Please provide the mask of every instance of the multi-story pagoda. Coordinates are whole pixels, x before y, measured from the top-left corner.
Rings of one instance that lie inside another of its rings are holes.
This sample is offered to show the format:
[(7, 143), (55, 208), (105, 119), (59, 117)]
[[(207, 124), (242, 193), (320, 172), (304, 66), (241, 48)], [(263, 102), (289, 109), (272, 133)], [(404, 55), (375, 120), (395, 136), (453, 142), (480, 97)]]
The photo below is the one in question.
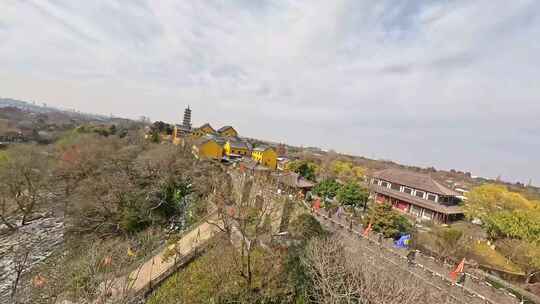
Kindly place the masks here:
[(185, 138), (186, 136), (190, 135), (192, 131), (191, 120), (191, 110), (188, 106), (184, 111), (183, 121), (181, 125), (177, 124), (174, 127), (172, 141), (175, 144), (179, 144), (181, 138)]
[(184, 112), (183, 123), (182, 125), (185, 130), (191, 130), (191, 110), (188, 105)]

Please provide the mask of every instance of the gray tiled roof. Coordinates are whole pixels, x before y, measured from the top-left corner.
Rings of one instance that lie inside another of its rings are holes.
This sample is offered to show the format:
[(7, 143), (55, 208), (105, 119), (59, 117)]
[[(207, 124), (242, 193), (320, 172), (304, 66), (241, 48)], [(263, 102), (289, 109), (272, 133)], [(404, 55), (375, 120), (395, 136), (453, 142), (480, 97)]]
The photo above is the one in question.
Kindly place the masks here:
[(242, 141), (230, 140), (229, 139), (229, 143), (232, 148), (241, 149), (248, 149), (248, 147), (246, 143)]
[(215, 137), (214, 139), (218, 144), (223, 145), (225, 144), (226, 140), (220, 137)]
[(206, 135), (201, 137), (194, 141), (194, 144), (199, 145), (203, 144), (211, 140), (212, 140), (219, 144), (219, 145), (223, 145), (225, 142), (226, 141), (222, 138), (213, 134), (206, 134)]
[(427, 200), (401, 192), (384, 187), (376, 185), (370, 185), (371, 190), (378, 193), (382, 194), (404, 201), (414, 205), (445, 214), (463, 214), (461, 207), (457, 205), (445, 205)]
[(220, 132), (222, 132), (230, 128), (234, 129), (233, 130), (235, 129), (231, 126), (224, 126), (220, 128), (219, 127), (218, 132), (222, 133)]
[(215, 129), (208, 123), (206, 123), (204, 124), (197, 128), (197, 129), (201, 129), (205, 127), (208, 127), (215, 131)]
[(256, 147), (252, 150), (257, 151), (258, 151), (262, 152), (267, 150), (272, 148), (268, 146), (258, 146)]
[(441, 195), (448, 196), (456, 196), (460, 195), (460, 194), (442, 185), (433, 179), (430, 175), (426, 174), (419, 173), (398, 169), (386, 169), (373, 173), (372, 177), (390, 182), (395, 183), (417, 189)]

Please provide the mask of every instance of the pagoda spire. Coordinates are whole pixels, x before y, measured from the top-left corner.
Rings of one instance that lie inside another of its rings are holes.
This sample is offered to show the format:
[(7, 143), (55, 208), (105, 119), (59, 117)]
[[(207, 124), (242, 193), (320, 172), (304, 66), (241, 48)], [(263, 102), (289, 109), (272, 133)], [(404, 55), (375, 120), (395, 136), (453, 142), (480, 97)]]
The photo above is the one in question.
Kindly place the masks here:
[(189, 106), (188, 104), (188, 106), (184, 112), (183, 123), (183, 127), (188, 130), (191, 130), (191, 110)]

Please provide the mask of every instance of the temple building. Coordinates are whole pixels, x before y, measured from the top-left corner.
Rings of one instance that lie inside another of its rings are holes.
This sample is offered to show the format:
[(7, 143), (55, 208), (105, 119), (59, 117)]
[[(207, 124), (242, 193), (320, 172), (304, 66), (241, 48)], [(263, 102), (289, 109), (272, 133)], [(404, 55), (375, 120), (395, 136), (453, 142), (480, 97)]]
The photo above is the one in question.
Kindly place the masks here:
[(198, 128), (194, 129), (191, 134), (192, 139), (195, 139), (200, 138), (206, 135), (211, 135), (216, 134), (216, 130), (208, 123), (206, 123), (204, 124)]
[(217, 130), (217, 131), (220, 136), (229, 137), (238, 137), (238, 132), (231, 126), (224, 126)]
[(422, 220), (429, 220), (442, 223), (446, 223), (461, 219), (463, 216), (463, 212), (459, 205), (459, 193), (444, 186), (433, 179), (430, 175), (418, 173), (397, 169), (386, 169), (373, 173), (370, 179), (370, 190), (376, 202), (388, 202), (397, 210), (415, 217)]
[(250, 156), (251, 152), (251, 150), (249, 146), (246, 142), (239, 140), (234, 139), (231, 139), (227, 140), (224, 146), (224, 150), (225, 154), (229, 157), (243, 157)]
[(201, 159), (211, 159), (220, 160), (223, 156), (223, 146), (216, 139), (211, 136), (205, 136), (195, 140), (192, 147), (192, 152), (196, 158)]
[(277, 154), (273, 148), (271, 147), (265, 146), (261, 146), (253, 149), (252, 154), (251, 152), (252, 159), (256, 161), (260, 164), (273, 170), (277, 170)]
[(260, 147), (253, 149), (253, 145), (247, 139), (239, 137), (238, 133), (234, 127), (227, 125), (215, 130), (208, 122), (199, 127), (193, 128), (191, 121), (192, 112), (188, 105), (184, 112), (183, 123), (175, 125), (170, 139), (173, 144), (183, 146), (187, 143), (192, 145), (192, 152), (198, 158), (213, 159), (226, 162), (235, 162), (240, 159), (248, 163), (252, 163), (253, 167), (265, 168), (267, 170), (276, 170), (277, 164), (277, 154), (274, 148), (268, 146)]

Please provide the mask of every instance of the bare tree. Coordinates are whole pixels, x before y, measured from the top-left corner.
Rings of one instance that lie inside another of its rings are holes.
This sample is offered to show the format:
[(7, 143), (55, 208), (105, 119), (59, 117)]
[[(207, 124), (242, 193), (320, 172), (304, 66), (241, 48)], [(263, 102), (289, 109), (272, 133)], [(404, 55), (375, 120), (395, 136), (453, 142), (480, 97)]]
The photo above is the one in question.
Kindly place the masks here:
[[(66, 199), (70, 201), (67, 212), (71, 230), (80, 233), (95, 233), (103, 236), (124, 233), (131, 229), (126, 226), (137, 226), (144, 227), (158, 223), (165, 224), (172, 222), (184, 224), (186, 209), (189, 203), (208, 194), (208, 179), (212, 170), (205, 164), (197, 165), (192, 155), (184, 148), (171, 145), (154, 145), (142, 146), (130, 145), (124, 140), (108, 138), (93, 142), (90, 137), (90, 142), (77, 144), (75, 148), (69, 148), (64, 153), (57, 172), (64, 182)], [(166, 189), (176, 191), (179, 186), (189, 184), (194, 200), (183, 200), (181, 204), (163, 195)], [(217, 177), (221, 174), (213, 174)]]
[(321, 162), (321, 176), (323, 179), (330, 178), (334, 178), (336, 177), (334, 173), (333, 172), (333, 167), (332, 169), (333, 162), (339, 158), (339, 154), (334, 151), (335, 150), (330, 150), (322, 157)]
[(445, 303), (450, 303), (448, 296), (430, 289), (409, 274), (373, 260), (368, 256), (348, 252), (341, 240), (334, 238), (327, 239), (316, 239), (311, 241), (306, 248), (306, 257), (302, 260), (312, 277), (314, 287), (311, 296), (315, 303), (335, 303), (400, 304)]
[(272, 180), (265, 178), (233, 173), (232, 183), (225, 183), (225, 187), (217, 187), (214, 199), (218, 209), (218, 220), (207, 221), (223, 232), (230, 244), (236, 248), (233, 252), (234, 269), (245, 280), (246, 294), (254, 294), (253, 280), (254, 276), (254, 253), (257, 248), (267, 248), (266, 242), (270, 240), (271, 233), (273, 229), (277, 230), (279, 226), (282, 206), (276, 203), (276, 199), (272, 193), (272, 186), (267, 184)]
[(8, 227), (13, 228), (17, 226), (9, 219), (15, 217), (20, 219), (20, 225), (23, 226), (29, 222), (34, 214), (47, 200), (50, 195), (50, 159), (46, 151), (40, 149), (36, 146), (32, 145), (20, 145), (8, 150), (7, 156), (7, 160), (1, 163), (0, 168), (0, 180), (1, 214), (0, 218)]
[(1, 197), (0, 198), (0, 219), (6, 226), (6, 227), (12, 231), (15, 231), (17, 227), (16, 228), (16, 224), (11, 221), (10, 216), (12, 212), (13, 207), (12, 206), (8, 206), (7, 201), (7, 199), (3, 196)]
[(68, 200), (74, 190), (75, 191), (83, 180), (92, 176), (99, 174), (99, 170), (109, 158), (116, 154), (119, 144), (117, 138), (103, 138), (93, 134), (86, 134), (78, 137), (68, 144), (61, 144), (57, 145), (58, 161), (55, 168), (55, 176), (63, 187), (65, 199)]
[[(44, 267), (40, 267), (32, 280), (33, 284), (27, 292), (31, 295), (30, 303), (49, 304), (61, 303), (65, 300), (74, 301), (78, 303), (108, 303), (112, 301), (119, 304), (128, 303), (134, 295), (132, 290), (142, 268), (142, 263), (135, 267), (131, 267), (135, 261), (135, 257), (127, 253), (128, 244), (108, 241), (91, 241), (82, 248), (66, 253), (53, 256)], [(139, 254), (146, 254), (149, 252), (142, 252)]]
[(14, 271), (14, 277), (11, 286), (11, 297), (12, 301), (17, 302), (18, 291), (20, 286), (23, 275), (27, 270), (29, 266), (29, 259), (31, 251), (31, 248), (26, 246), (13, 246), (11, 249), (12, 256), (12, 260)]

